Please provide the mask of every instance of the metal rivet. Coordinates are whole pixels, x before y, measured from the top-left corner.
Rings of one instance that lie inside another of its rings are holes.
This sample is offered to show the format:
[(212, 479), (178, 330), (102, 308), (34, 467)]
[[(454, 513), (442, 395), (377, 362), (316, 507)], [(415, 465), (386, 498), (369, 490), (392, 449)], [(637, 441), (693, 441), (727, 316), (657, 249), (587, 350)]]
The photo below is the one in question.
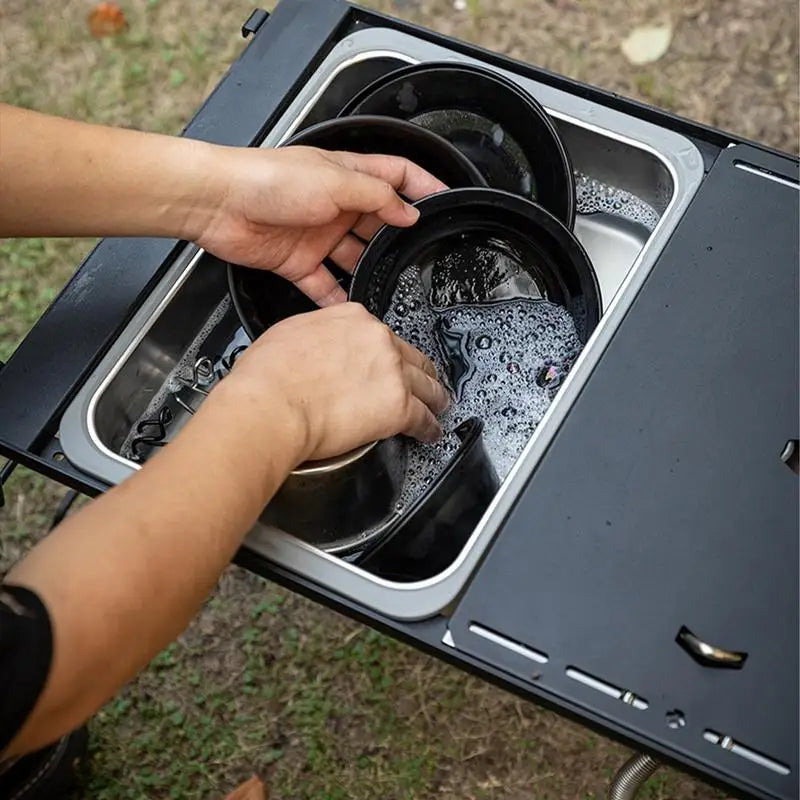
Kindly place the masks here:
[(665, 713), (667, 725), (670, 729), (677, 730), (684, 728), (686, 725), (686, 721), (684, 713), (676, 708)]

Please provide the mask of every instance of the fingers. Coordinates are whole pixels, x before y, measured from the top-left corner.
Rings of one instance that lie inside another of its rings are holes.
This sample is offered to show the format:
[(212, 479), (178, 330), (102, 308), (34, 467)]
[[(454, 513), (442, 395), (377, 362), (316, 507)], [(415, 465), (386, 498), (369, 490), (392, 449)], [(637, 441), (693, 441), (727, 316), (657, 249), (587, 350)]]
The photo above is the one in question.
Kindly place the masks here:
[(435, 441), (443, 437), (442, 429), (436, 417), (449, 407), (451, 400), (448, 392), (437, 379), (435, 366), (423, 353), (395, 335), (394, 342), (403, 357), (403, 368), (406, 385), (413, 396), (409, 408), (409, 417), (407, 425), (403, 433), (423, 441)]
[(327, 268), (320, 263), (315, 270), (294, 282), (297, 287), (320, 307), (332, 306), (347, 301), (347, 295)]
[(346, 234), (338, 244), (331, 249), (329, 256), (335, 264), (350, 273), (352, 273), (358, 260), (361, 256), (364, 250), (364, 243), (352, 235)]
[(448, 393), (442, 385), (428, 374), (406, 361), (404, 370), (408, 384), (414, 396), (425, 404), (435, 416), (442, 413), (450, 406), (450, 398)]
[(368, 214), (362, 215), (352, 230), (354, 234), (364, 241), (369, 241), (385, 223), (375, 214)]
[[(394, 156), (368, 155), (340, 152), (333, 154), (345, 169), (348, 177), (343, 179), (336, 199), (342, 209), (375, 215), (381, 222), (401, 227), (409, 226), (417, 220), (418, 212), (400, 198), (400, 193), (413, 201), (447, 188), (445, 184), (418, 166), (406, 159)], [(363, 180), (356, 180), (354, 175), (360, 175)], [(373, 225), (370, 230), (374, 233), (377, 228)]]
[(369, 175), (387, 183), (397, 192), (414, 201), (431, 194), (447, 189), (448, 187), (437, 178), (407, 159), (396, 156), (355, 154), (351, 153), (337, 153), (340, 163), (347, 168)]
[(443, 432), (441, 426), (432, 412), (421, 400), (415, 398), (412, 402), (408, 422), (402, 433), (423, 442), (432, 442), (437, 441), (442, 438)]
[(366, 214), (374, 213), (387, 223), (402, 227), (409, 226), (417, 220), (420, 213), (402, 199), (388, 182), (356, 170), (342, 169), (337, 173), (337, 184), (331, 192), (339, 208), (345, 211)]
[(429, 377), (437, 381), (438, 377), (436, 368), (431, 360), (416, 348), (395, 334), (395, 343), (406, 361), (429, 376)]

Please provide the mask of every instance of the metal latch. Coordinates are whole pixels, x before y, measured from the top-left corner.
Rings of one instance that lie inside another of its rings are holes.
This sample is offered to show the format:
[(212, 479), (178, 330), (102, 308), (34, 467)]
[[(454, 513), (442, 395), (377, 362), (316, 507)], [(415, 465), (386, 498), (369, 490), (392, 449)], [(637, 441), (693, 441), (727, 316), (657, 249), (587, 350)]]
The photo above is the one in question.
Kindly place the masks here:
[(706, 666), (724, 667), (738, 669), (743, 666), (747, 658), (748, 653), (728, 650), (701, 640), (685, 626), (682, 626), (676, 638), (679, 645), (685, 650), (697, 661)]
[(257, 8), (256, 7), (242, 26), (241, 31), (242, 38), (248, 38), (251, 34), (255, 34), (261, 26), (269, 17), (269, 12), (263, 9)]

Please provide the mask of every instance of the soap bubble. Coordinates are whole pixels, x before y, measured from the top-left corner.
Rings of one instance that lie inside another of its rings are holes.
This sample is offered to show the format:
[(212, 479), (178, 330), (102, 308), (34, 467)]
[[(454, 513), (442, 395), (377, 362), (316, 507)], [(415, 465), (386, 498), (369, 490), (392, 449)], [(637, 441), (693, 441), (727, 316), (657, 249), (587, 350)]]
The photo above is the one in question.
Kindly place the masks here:
[[(466, 305), (433, 307), (426, 293), (420, 267), (412, 266), (402, 272), (384, 320), (406, 340), (412, 341), (433, 360), (440, 375), (447, 376), (454, 372), (450, 359), (457, 358), (460, 375), (458, 400), (439, 418), (446, 435), (437, 443), (409, 442), (407, 475), (401, 494), (402, 507), (408, 508), (433, 484), (459, 448), (460, 440), (454, 432), (463, 421), (477, 416), (484, 424), (482, 441), (500, 479), (506, 476), (547, 410), (556, 390), (582, 346), (572, 318), (564, 308), (545, 300), (520, 297)], [(540, 383), (536, 378), (552, 365), (558, 375)], [(408, 314), (397, 314), (397, 294), (401, 289), (405, 294), (403, 301)]]
[(622, 189), (604, 183), (595, 179), (590, 179), (585, 175), (576, 172), (576, 209), (578, 213), (589, 214), (601, 212), (612, 214), (626, 218), (642, 225), (651, 231), (655, 228), (660, 218), (660, 214), (651, 206), (639, 198)]

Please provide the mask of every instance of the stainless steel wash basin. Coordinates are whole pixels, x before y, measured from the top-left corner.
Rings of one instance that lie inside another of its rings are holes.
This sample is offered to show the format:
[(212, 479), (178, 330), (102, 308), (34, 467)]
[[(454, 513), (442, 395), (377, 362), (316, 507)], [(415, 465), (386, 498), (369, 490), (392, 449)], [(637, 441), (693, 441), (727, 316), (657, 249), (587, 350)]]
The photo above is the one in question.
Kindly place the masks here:
[[(600, 281), (604, 313), (600, 323), (542, 421), (458, 557), (444, 572), (426, 580), (401, 584), (384, 580), (259, 522), (247, 539), (246, 545), (266, 557), (385, 614), (402, 619), (419, 619), (438, 613), (458, 595), (557, 430), (630, 305), (702, 179), (704, 165), (697, 149), (683, 136), (507, 71), (498, 69), (536, 97), (556, 121), (572, 159), (577, 181), (587, 189), (583, 209), (574, 228), (592, 259)], [(244, 341), (227, 297), (224, 270), (218, 260), (188, 244), (63, 414), (59, 438), (65, 455), (76, 466), (114, 485), (140, 467), (132, 456), (132, 441), (154, 433), (150, 428), (136, 431), (137, 422), (169, 404), (168, 441), (204, 396), (209, 378), (191, 371), (199, 354), (212, 352), (229, 358)], [(337, 44), (266, 136), (262, 146), (278, 145), (300, 127), (335, 115), (351, 95), (384, 72), (406, 63), (448, 59), (480, 63), (463, 55), (396, 31), (376, 28), (355, 33)], [(620, 198), (635, 205), (638, 213), (625, 215), (612, 201)], [(174, 394), (179, 374), (186, 386)]]

